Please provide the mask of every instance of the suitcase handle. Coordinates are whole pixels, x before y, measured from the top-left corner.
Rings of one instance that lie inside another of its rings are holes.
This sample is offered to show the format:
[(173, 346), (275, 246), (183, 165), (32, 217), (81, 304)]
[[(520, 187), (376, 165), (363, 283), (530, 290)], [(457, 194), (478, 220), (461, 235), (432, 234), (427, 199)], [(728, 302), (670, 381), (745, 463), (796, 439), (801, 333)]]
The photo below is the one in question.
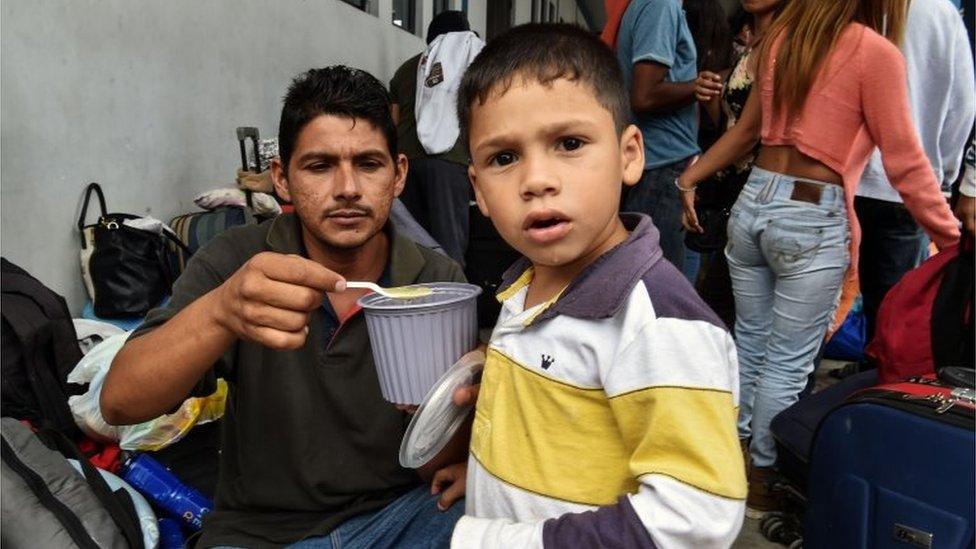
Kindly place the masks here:
[(258, 128), (254, 127), (237, 127), (236, 132), (241, 155), (242, 169), (245, 171), (252, 171), (248, 161), (246, 151), (246, 142), (249, 138), (252, 143), (256, 164), (255, 169), (255, 173), (260, 173), (259, 134)]

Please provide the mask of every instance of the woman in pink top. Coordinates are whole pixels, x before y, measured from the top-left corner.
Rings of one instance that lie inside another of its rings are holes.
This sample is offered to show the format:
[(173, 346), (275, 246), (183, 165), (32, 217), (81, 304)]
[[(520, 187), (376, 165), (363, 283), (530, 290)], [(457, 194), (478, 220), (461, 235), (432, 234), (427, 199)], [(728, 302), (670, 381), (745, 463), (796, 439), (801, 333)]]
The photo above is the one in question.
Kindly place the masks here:
[(753, 87), (739, 122), (674, 182), (683, 193), (685, 230), (701, 232), (693, 207), (695, 185), (744, 155), (761, 139), (761, 146), (751, 176), (733, 208), (728, 225), (729, 241), (725, 251), (735, 294), (737, 346), (740, 366), (740, 403), (739, 434), (750, 450), (748, 516), (759, 517), (778, 505), (768, 488), (776, 453), (769, 426), (773, 417), (796, 401), (805, 384), (839, 296), (844, 276), (855, 266), (860, 232), (852, 205), (855, 187), (875, 145), (880, 149), (885, 170), (910, 212), (940, 248), (958, 240), (959, 231), (919, 142), (909, 109), (904, 59), (895, 44), (901, 39), (907, 14), (907, 0), (791, 0), (767, 32), (757, 55), (759, 81)]

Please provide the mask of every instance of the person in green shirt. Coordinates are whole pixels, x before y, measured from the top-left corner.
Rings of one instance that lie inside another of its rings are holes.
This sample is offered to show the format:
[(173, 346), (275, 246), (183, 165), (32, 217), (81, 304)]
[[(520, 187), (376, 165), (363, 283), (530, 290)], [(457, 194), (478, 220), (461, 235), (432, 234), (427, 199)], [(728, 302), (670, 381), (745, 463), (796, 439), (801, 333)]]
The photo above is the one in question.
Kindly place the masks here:
[(214, 510), (205, 516), (198, 547), (235, 547), (328, 546), (330, 536), (372, 547), (445, 545), (463, 506), (451, 505), (462, 489), (451, 485), (438, 496), (423, 482), (431, 478), (437, 465), (415, 471), (399, 466), (398, 451), (409, 417), (381, 397), (364, 319), (355, 302), (364, 292), (346, 288), (346, 280), (366, 280), (389, 286), (438, 281), (464, 281), (457, 263), (400, 235), (388, 221), (389, 210), (406, 177), (407, 159), (398, 152), (388, 93), (380, 82), (362, 70), (336, 66), (308, 71), (294, 80), (284, 101), (279, 128), (280, 158), (272, 162), (272, 176), (278, 195), (293, 203), (296, 211), (256, 225), (238, 226), (219, 235), (193, 256), (174, 288), (169, 304), (151, 312), (117, 355), (103, 385), (100, 404), (103, 416), (111, 424), (136, 424), (169, 412), (189, 396), (212, 393), (217, 377), (226, 379), (229, 386)]

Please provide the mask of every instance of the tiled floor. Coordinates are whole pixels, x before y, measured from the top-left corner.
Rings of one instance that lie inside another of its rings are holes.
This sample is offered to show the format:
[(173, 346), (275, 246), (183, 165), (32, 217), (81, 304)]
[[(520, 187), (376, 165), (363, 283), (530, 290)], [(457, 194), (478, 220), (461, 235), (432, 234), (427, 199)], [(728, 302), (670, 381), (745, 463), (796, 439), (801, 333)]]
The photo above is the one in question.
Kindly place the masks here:
[(733, 545), (733, 549), (764, 549), (781, 548), (781, 545), (766, 540), (759, 531), (759, 527), (760, 521), (746, 518), (739, 536)]
[[(760, 521), (746, 518), (739, 535), (736, 541), (733, 545), (733, 549), (765, 549), (782, 548), (783, 546), (766, 540), (759, 531), (759, 527)], [(845, 366), (845, 362), (841, 362), (829, 360), (823, 360), (817, 373), (816, 390), (819, 390), (837, 381), (827, 373), (831, 370)]]

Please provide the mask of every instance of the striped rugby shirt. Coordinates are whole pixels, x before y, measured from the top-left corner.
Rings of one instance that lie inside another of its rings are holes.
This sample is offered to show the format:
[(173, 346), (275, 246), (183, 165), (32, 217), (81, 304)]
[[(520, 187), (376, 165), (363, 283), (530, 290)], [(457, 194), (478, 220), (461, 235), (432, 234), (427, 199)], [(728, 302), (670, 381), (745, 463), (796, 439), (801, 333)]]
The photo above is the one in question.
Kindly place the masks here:
[(736, 431), (738, 377), (735, 347), (728, 331), (680, 273), (662, 257), (657, 231), (645, 215), (621, 214), (625, 226), (631, 233), (627, 240), (595, 261), (555, 299), (523, 311), (523, 304), (534, 270), (524, 257), (506, 273), (498, 299), (504, 303), (489, 346), (473, 428), (467, 480), (466, 514), (455, 527), (451, 547), (729, 547), (741, 527), (746, 491), (744, 468)]

